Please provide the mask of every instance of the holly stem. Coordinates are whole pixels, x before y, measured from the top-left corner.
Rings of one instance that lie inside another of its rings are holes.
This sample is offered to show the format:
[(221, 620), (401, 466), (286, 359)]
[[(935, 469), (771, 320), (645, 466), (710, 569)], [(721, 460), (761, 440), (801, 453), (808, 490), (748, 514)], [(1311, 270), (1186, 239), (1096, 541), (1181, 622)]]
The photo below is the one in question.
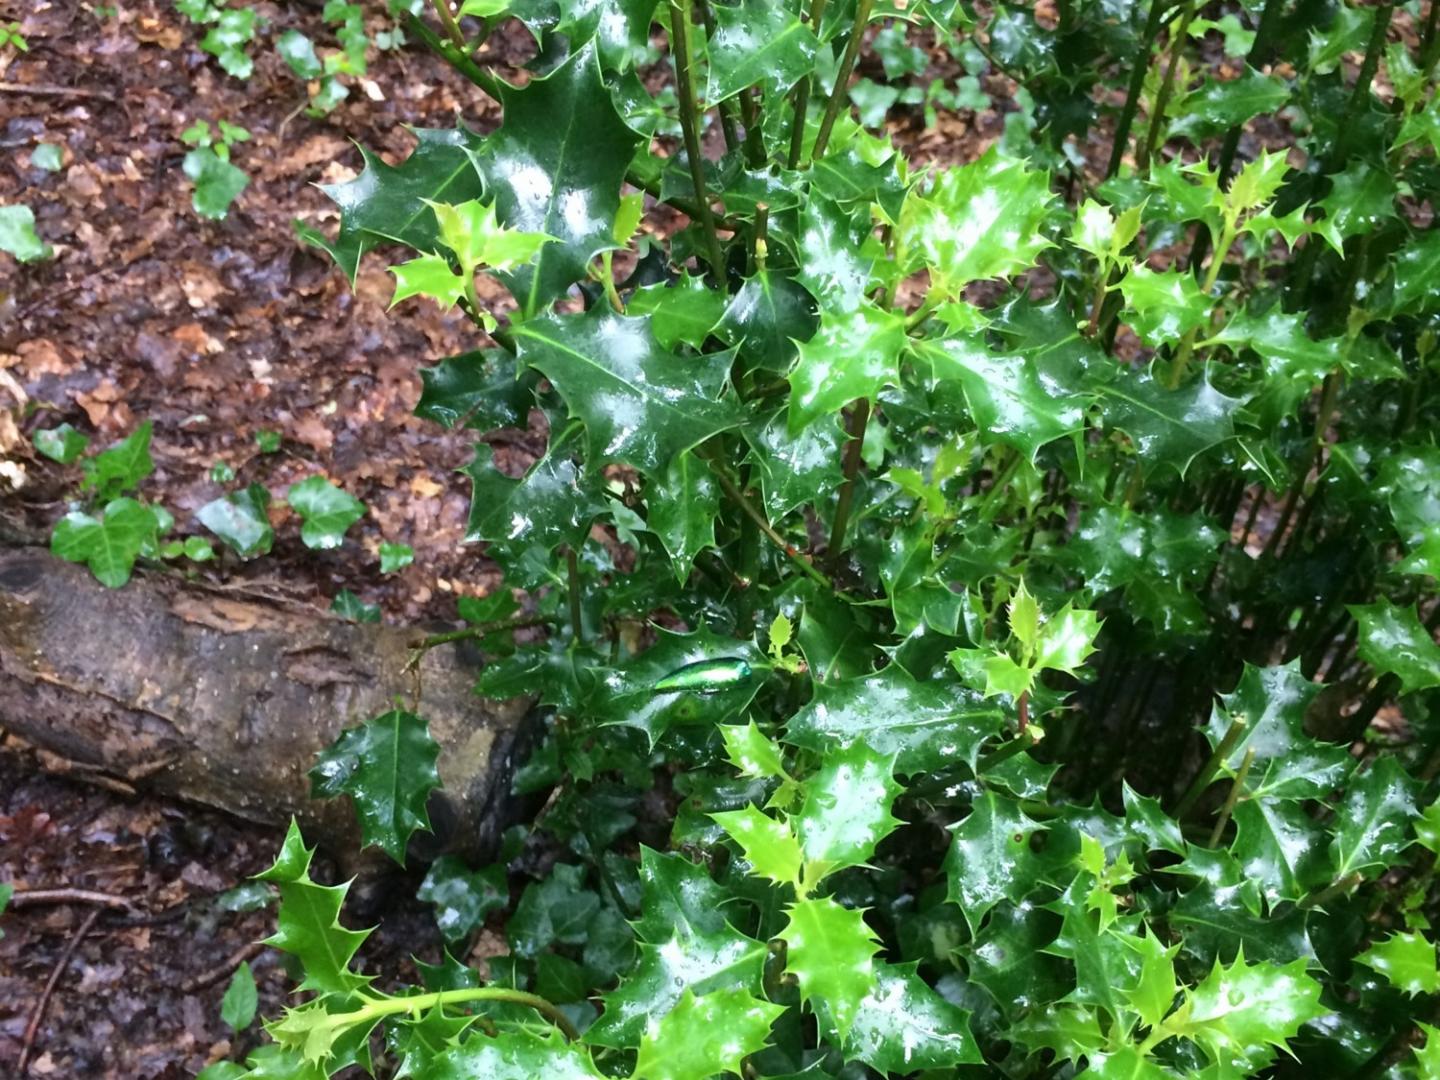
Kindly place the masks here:
[[(793, 103), (794, 113), (790, 145), (787, 163), (789, 168), (794, 169), (798, 168), (803, 151), (805, 123), (807, 117), (812, 78), (806, 77), (800, 81), (794, 92)], [(818, 33), (819, 22), (827, 5), (827, 0), (810, 0), (807, 22), (812, 30)]]
[(464, 36), (453, 13), (450, 9), (449, 0), (432, 0), (432, 7), (451, 42), (461, 55), (468, 55), (469, 50)]
[(1234, 809), (1243, 790), (1243, 786), (1254, 760), (1255, 752), (1253, 747), (1248, 749), (1240, 767), (1237, 771), (1228, 794), (1210, 836), (1208, 846), (1213, 847), (1217, 845), (1229, 822)]
[(852, 508), (856, 479), (862, 459), (863, 442), (870, 414), (870, 401), (863, 397), (854, 402), (848, 426), (849, 440), (846, 445), (843, 466), (844, 479), (839, 492), (826, 555), (826, 567), (832, 573), (836, 570), (843, 547), (845, 533)]
[[(1238, 232), (1238, 224), (1226, 220), (1221, 230), (1220, 238), (1216, 245), (1213, 257), (1202, 286), (1203, 293), (1207, 296), (1211, 295), (1225, 260)], [(1178, 388), (1183, 379), (1194, 349), (1199, 330), (1198, 325), (1187, 332), (1171, 363), (1167, 384), (1171, 390)]]
[(427, 650), (450, 643), (463, 640), (478, 640), (496, 633), (548, 625), (555, 620), (545, 616), (525, 616), (512, 619), (480, 623), (461, 629), (430, 635), (411, 647), (411, 656), (405, 667), (405, 671), (414, 670)]
[(1325, 888), (1302, 899), (1296, 906), (1301, 910), (1309, 910), (1317, 907), (1336, 897), (1344, 894), (1360, 883), (1363, 879), (1361, 873), (1354, 873), (1333, 882)]
[(1118, 171), (1123, 158), (1143, 90), (1145, 76), (1149, 66), (1150, 53), (1161, 26), (1166, 5), (1165, 0), (1151, 0), (1146, 22), (1131, 68), (1131, 76), (1124, 105), (1116, 127), (1111, 155), (1106, 171), (1106, 179), (1113, 177)]
[(749, 500), (725, 467), (713, 454), (696, 450), (708, 462), (723, 492), (761, 532), (765, 537), (810, 578), (826, 588), (834, 588), (831, 579), (815, 567), (774, 529), (764, 515)]
[(1173, 816), (1178, 821), (1182, 821), (1194, 806), (1211, 782), (1222, 764), (1242, 739), (1248, 727), (1246, 719), (1242, 716), (1236, 716), (1202, 768), (1182, 797)]
[(403, 997), (388, 997), (369, 1000), (360, 1008), (352, 1011), (327, 1014), (324, 1018), (313, 1021), (312, 1031), (324, 1029), (344, 1029), (371, 1022), (385, 1016), (406, 1013), (419, 1017), (433, 1009), (479, 1001), (493, 1001), (526, 1006), (547, 1017), (572, 1043), (580, 1038), (579, 1033), (561, 1010), (549, 1001), (536, 995), (508, 988), (492, 987), (471, 987)]
[(583, 635), (582, 602), (578, 556), (574, 548), (570, 547), (566, 552), (569, 612), (573, 639), (577, 644), (581, 642)]
[(848, 98), (848, 83), (861, 47), (873, 4), (873, 0), (858, 0), (854, 23), (818, 132), (811, 156), (811, 161), (822, 158), (841, 107)]
[(682, 131), (696, 202), (696, 209), (708, 249), (708, 257), (717, 282), (724, 282), (724, 260), (706, 187), (699, 135), (700, 110), (696, 98), (690, 34), (692, 0), (670, 0), (672, 57), (675, 65)]
[(1189, 0), (1172, 41), (1168, 63), (1154, 105), (1147, 132), (1137, 151), (1136, 164), (1138, 171), (1143, 172), (1148, 171), (1151, 154), (1156, 150), (1165, 114), (1174, 90), (1174, 82), (1180, 58), (1189, 32), (1189, 28), (1198, 7), (1196, 0)]

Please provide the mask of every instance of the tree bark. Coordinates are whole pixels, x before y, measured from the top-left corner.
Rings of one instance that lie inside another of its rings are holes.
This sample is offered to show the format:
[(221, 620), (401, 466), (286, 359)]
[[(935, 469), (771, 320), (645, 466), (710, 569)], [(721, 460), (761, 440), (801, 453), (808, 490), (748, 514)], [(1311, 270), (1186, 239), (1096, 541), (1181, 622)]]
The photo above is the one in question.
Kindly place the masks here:
[(422, 857), (449, 849), (485, 861), (516, 816), (509, 780), (533, 736), (529, 700), (489, 701), (472, 692), (480, 657), (465, 642), (429, 649), (414, 672), (404, 670), (419, 633), (396, 628), (350, 623), (311, 608), (187, 583), (160, 575), (140, 575), (119, 591), (99, 586), (84, 568), (60, 561), (41, 549), (0, 549), (0, 725), (86, 774), (216, 807), (253, 821), (281, 825), (295, 814), (307, 832), (343, 852), (359, 845), (349, 800), (310, 801), (307, 774), (317, 754), (342, 731), (402, 704), (424, 715), (441, 750), (439, 770), (445, 788), (430, 799), (435, 836), (420, 840)]

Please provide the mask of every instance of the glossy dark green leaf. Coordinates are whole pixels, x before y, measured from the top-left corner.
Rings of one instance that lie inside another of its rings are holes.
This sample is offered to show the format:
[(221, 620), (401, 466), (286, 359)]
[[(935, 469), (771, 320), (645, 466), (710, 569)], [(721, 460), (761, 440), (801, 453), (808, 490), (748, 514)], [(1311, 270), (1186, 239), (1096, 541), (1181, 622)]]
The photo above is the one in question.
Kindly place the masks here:
[(367, 512), (364, 503), (338, 488), (322, 477), (315, 474), (289, 487), (286, 501), (303, 519), (301, 534), (306, 547), (313, 549), (332, 549), (341, 545), (347, 529)]
[(768, 100), (777, 101), (798, 81), (814, 69), (819, 46), (816, 36), (790, 5), (772, 3), (767, 0), (729, 0), (712, 5), (715, 32), (707, 39), (708, 75), (704, 90), (705, 103), (715, 105), (750, 86), (761, 85)]
[(862, 741), (879, 754), (898, 754), (897, 771), (902, 774), (946, 767), (959, 762), (974, 764), (983, 740), (998, 732), (1004, 715), (998, 706), (984, 701), (979, 694), (958, 685), (937, 680), (920, 682), (893, 664), (875, 675), (817, 686), (812, 701), (789, 721), (785, 741), (810, 750)]
[(430, 867), (416, 894), (417, 899), (434, 905), (436, 926), (448, 943), (462, 941), (481, 927), (489, 914), (508, 906), (509, 894), (504, 866), (493, 865), (474, 872), (458, 856), (446, 855), (435, 861)]
[(349, 794), (354, 803), (364, 842), (381, 847), (396, 862), (404, 865), (406, 845), (414, 831), (430, 829), (426, 804), (431, 791), (441, 786), (437, 765), (440, 748), (430, 735), (424, 719), (397, 708), (345, 732), (321, 754), (309, 774), (314, 798), (331, 798)]
[(838, 313), (855, 309), (863, 302), (875, 260), (875, 250), (870, 243), (871, 225), (868, 210), (845, 208), (821, 196), (812, 195), (802, 207), (796, 241), (797, 278), (813, 297), (820, 298), (825, 311)]
[(475, 1029), (466, 1040), (434, 1058), (426, 1067), (426, 1075), (435, 1080), (532, 1080), (540, 1075), (552, 1080), (601, 1080), (605, 1075), (596, 1069), (587, 1050), (576, 1044), (566, 1042), (563, 1035), (552, 1029), (543, 1034), (525, 1027), (499, 1032), (493, 1037)]
[(469, 352), (448, 358), (431, 367), (421, 368), (422, 392), (415, 409), (416, 415), (450, 428), (460, 425), (481, 430), (509, 427), (524, 427), (535, 401), (535, 379), (531, 373), (517, 371), (513, 359), (499, 350)]
[(1043, 828), (1025, 815), (1018, 801), (986, 787), (973, 799), (969, 815), (952, 829), (953, 839), (945, 862), (949, 899), (959, 905), (973, 933), (978, 930), (986, 915), (1003, 899), (1019, 904), (1029, 897), (1044, 869), (1031, 848), (1032, 837)]
[(1411, 821), (1416, 815), (1416, 783), (1392, 757), (1380, 757), (1352, 780), (1337, 811), (1332, 846), (1339, 878), (1392, 865), (1397, 855), (1411, 843)]
[(786, 411), (781, 410), (748, 427), (744, 432), (752, 450), (748, 459), (759, 474), (765, 509), (772, 520), (777, 521), (798, 508), (809, 505), (820, 506), (838, 490), (843, 481), (841, 467), (844, 438), (838, 422), (816, 422), (793, 438), (789, 435)]
[(573, 414), (585, 422), (588, 464), (593, 468), (610, 461), (622, 461), (652, 476), (663, 474), (676, 455), (741, 422), (743, 415), (734, 403), (722, 399), (732, 356), (728, 352), (684, 359), (661, 348), (651, 331), (649, 318), (623, 316), (598, 308), (585, 315), (545, 316), (515, 328), (521, 362), (542, 372), (556, 387)]
[(55, 555), (68, 561), (85, 563), (98, 581), (110, 588), (119, 588), (128, 582), (135, 563), (142, 553), (154, 547), (158, 537), (158, 523), (153, 509), (131, 498), (123, 497), (110, 501), (97, 516), (72, 510), (57, 522), (52, 534), (50, 548)]
[(601, 907), (601, 900), (598, 894), (585, 886), (586, 869), (579, 865), (564, 863), (555, 866), (543, 881), (529, 883), (506, 926), (506, 935), (512, 950), (520, 957), (533, 958), (553, 944), (577, 946), (585, 942), (591, 922)]
[(1391, 314), (1420, 314), (1436, 310), (1440, 305), (1434, 286), (1440, 271), (1440, 234), (1431, 230), (1413, 239), (1393, 257), (1393, 295), (1391, 305)]
[(1242, 402), (1217, 391), (1204, 375), (1175, 390), (1168, 389), (1151, 373), (1123, 370), (1108, 381), (1095, 380), (1090, 387), (1101, 405), (1105, 426), (1119, 428), (1133, 440), (1145, 471), (1153, 472), (1165, 465), (1183, 477), (1196, 457), (1233, 436), (1235, 415)]
[(493, 543), (539, 545), (547, 551), (563, 543), (578, 549), (584, 542), (593, 519), (606, 509), (598, 479), (582, 474), (573, 463), (565, 446), (553, 448), (519, 480), (507, 477), (494, 466), (492, 447), (484, 443), (476, 445), (475, 458), (463, 471), (472, 479), (472, 499), (466, 535), (468, 541), (489, 541)]
[(636, 290), (626, 303), (627, 313), (634, 315), (650, 315), (651, 330), (663, 349), (672, 350), (682, 342), (698, 348), (703, 345), (725, 313), (727, 301), (723, 293), (708, 286), (703, 278), (683, 274), (673, 282), (648, 285)]
[(1290, 100), (1290, 90), (1285, 81), (1277, 75), (1265, 75), (1247, 66), (1238, 78), (1223, 80), (1210, 78), (1176, 104), (1170, 127), (1170, 135), (1199, 140), (1218, 135), (1263, 113), (1276, 112)]
[(939, 1070), (983, 1061), (979, 1049), (969, 1029), (969, 1013), (945, 1000), (915, 974), (911, 965), (876, 964), (874, 986), (861, 1000), (843, 1044), (846, 1057), (864, 1062), (883, 1073), (901, 1075), (922, 1070)]
[(689, 450), (675, 456), (663, 474), (648, 486), (646, 492), (650, 526), (670, 554), (677, 578), (683, 583), (689, 576), (696, 554), (714, 544), (714, 521), (719, 509), (718, 486), (708, 465)]
[(1339, 251), (1345, 238), (1355, 235), (1367, 235), (1386, 222), (1396, 217), (1395, 202), (1397, 191), (1394, 180), (1388, 173), (1357, 159), (1341, 172), (1330, 176), (1331, 192), (1317, 204), (1327, 213), (1322, 226), (1322, 235)]
[(906, 346), (905, 318), (866, 301), (847, 313), (833, 316), (828, 308), (823, 312), (818, 332), (799, 347), (799, 359), (788, 377), (792, 387), (788, 423), (791, 435), (797, 435), (819, 419), (862, 397), (871, 398), (883, 387), (898, 381), (900, 357)]
[(502, 84), (500, 95), (504, 118), (501, 128), (487, 139), (475, 158), (492, 191), (501, 224), (511, 229), (554, 237), (526, 267), (501, 275), (529, 318), (585, 276), (587, 264), (602, 251), (615, 247), (611, 224), (619, 208), (620, 188), (639, 137), (621, 119), (604, 88), (595, 46), (585, 45), (544, 78), (534, 79), (519, 89)]
[[(624, 71), (644, 61), (648, 52), (651, 23), (657, 4), (652, 0), (563, 0), (555, 30), (567, 36), (575, 45), (594, 38), (602, 65), (608, 71)], [(515, 10), (516, 5), (499, 3), (499, 7)]]
[(1230, 850), (1244, 866), (1248, 875), (1258, 883), (1267, 901), (1273, 905), (1282, 901), (1297, 901), (1312, 889), (1328, 884), (1334, 875), (1334, 868), (1327, 852), (1326, 835), (1299, 803), (1281, 798), (1251, 795), (1237, 802), (1233, 814), (1237, 834)]
[(1349, 610), (1359, 623), (1358, 652), (1368, 662), (1379, 672), (1393, 674), (1399, 678), (1403, 692), (1409, 693), (1440, 686), (1440, 645), (1436, 644), (1433, 633), (1421, 622), (1414, 606), (1402, 607), (1384, 600), (1369, 606), (1351, 606)]
[(811, 340), (819, 324), (814, 298), (792, 278), (762, 270), (745, 282), (732, 298), (715, 330), (727, 343), (738, 347), (740, 357), (759, 367), (773, 371), (785, 371), (796, 356), (797, 344)]

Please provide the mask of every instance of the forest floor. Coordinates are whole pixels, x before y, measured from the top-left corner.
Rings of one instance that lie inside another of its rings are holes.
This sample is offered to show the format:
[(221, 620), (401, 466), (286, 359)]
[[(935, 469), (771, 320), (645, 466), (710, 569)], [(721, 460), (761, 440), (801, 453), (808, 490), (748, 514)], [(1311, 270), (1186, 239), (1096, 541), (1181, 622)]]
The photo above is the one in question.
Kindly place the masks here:
[[(283, 578), (323, 606), (347, 587), (398, 624), (453, 620), (455, 594), (483, 594), (499, 581), (494, 566), (462, 544), (469, 493), (453, 472), (470, 459), (470, 437), (414, 418), (421, 366), (476, 346), (469, 324), (419, 301), (387, 316), (393, 285), (383, 258), (371, 256), (352, 288), (323, 256), (296, 243), (292, 219), (333, 232), (337, 215), (316, 184), (344, 182), (362, 167), (353, 139), (398, 162), (415, 142), (406, 125), (493, 128), (500, 118), (488, 99), (416, 48), (380, 54), (347, 103), (320, 120), (297, 111), (306, 93), (269, 43), (286, 27), (331, 42), (318, 5), (254, 3), (271, 27), (252, 50), (257, 66), (248, 82), (230, 78), (198, 46), (201, 33), (167, 3), (123, 2), (115, 7), (42, 0), (0, 1), (0, 22), (18, 21), (30, 51), (0, 56), (0, 204), (28, 204), (56, 258), (24, 267), (0, 256), (0, 377), (11, 375), (34, 406), (22, 434), (68, 420), (103, 446), (151, 419), (156, 470), (143, 490), (184, 522), (226, 488), (210, 478), (217, 462), (277, 493), (307, 474), (322, 473), (368, 504), (368, 515), (335, 553), (310, 552), (284, 527), (272, 556), (254, 564), (224, 563), (213, 573)], [(0, 1075), (16, 1075), (23, 1047), (30, 1049), (29, 1076), (186, 1078), (212, 1059), (242, 1056), (259, 1039), (255, 1027), (235, 1038), (219, 1018), (219, 1003), (233, 966), (248, 955), (259, 982), (261, 1015), (273, 1014), (288, 985), (278, 954), (252, 948), (271, 928), (273, 912), (227, 911), (224, 895), (270, 863), (279, 834), (191, 807), (106, 791), (41, 772), (38, 755), (0, 733), (0, 879), (19, 890), (84, 889), (123, 899), (124, 909), (77, 901), (18, 904), (4, 916), (0, 946)], [(233, 155), (252, 180), (224, 222), (203, 221), (191, 209), (180, 134), (197, 120), (223, 120), (252, 133)], [(412, 978), (408, 956), (438, 962), (440, 943), (427, 910), (412, 901), (392, 906), (360, 957), (367, 968)], [(917, 158), (970, 159), (1001, 131), (1003, 117), (989, 110), (895, 131)], [(28, 439), (0, 449), (24, 464), (26, 514), (44, 523), (60, 515), (77, 476), (27, 452)], [(378, 575), (380, 542), (412, 544), (416, 561), (398, 574)], [(522, 58), (526, 42), (519, 35), (496, 40), (501, 75)], [(41, 141), (64, 147), (60, 171), (38, 169), (30, 154)], [(36, 1005), (52, 977), (56, 984), (43, 1020), (27, 1040)], [(281, 450), (262, 454), (256, 434), (279, 432)]]

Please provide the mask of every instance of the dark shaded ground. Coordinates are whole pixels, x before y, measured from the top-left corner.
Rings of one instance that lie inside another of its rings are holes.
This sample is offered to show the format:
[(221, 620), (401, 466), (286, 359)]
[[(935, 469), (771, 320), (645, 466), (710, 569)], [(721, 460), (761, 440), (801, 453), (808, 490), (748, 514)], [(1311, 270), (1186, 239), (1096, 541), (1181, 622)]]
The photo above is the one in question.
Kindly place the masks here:
[[(305, 92), (274, 52), (272, 38), (293, 25), (325, 47), (335, 41), (315, 5), (254, 4), (273, 27), (252, 48), (257, 70), (247, 83), (232, 79), (196, 46), (201, 35), (167, 3), (122, 1), (114, 17), (74, 0), (0, 2), (0, 21), (19, 20), (31, 51), (0, 54), (0, 204), (29, 204), (56, 259), (24, 268), (0, 255), (0, 400), (18, 384), (33, 406), (20, 432), (0, 424), (0, 455), (24, 467), (27, 483), (18, 497), (32, 521), (58, 517), (78, 474), (31, 455), (28, 434), (69, 420), (102, 446), (153, 419), (155, 471), (143, 492), (175, 513), (180, 534), (197, 531), (192, 513), (227, 489), (258, 480), (276, 494), (317, 471), (364, 500), (371, 510), (336, 553), (307, 552), (279, 502), (276, 551), (269, 558), (214, 569), (220, 576), (278, 579), (322, 606), (342, 587), (354, 589), (396, 622), (454, 619), (454, 594), (485, 592), (499, 580), (493, 566), (462, 544), (468, 492), (452, 471), (469, 460), (469, 440), (411, 416), (420, 388), (418, 367), (477, 344), (464, 320), (411, 300), (397, 319), (385, 314), (393, 286), (382, 257), (371, 257), (353, 290), (323, 257), (294, 242), (292, 217), (333, 231), (332, 205), (312, 184), (345, 181), (361, 167), (352, 138), (398, 161), (414, 142), (404, 125), (493, 127), (499, 118), (485, 97), (418, 50), (373, 55), (369, 87), (354, 86), (351, 100), (321, 121), (293, 114)], [(233, 1041), (218, 1014), (231, 960), (273, 928), (270, 913), (222, 913), (213, 899), (270, 863), (279, 835), (206, 812), (43, 775), (36, 755), (0, 734), (0, 881), (26, 889), (84, 888), (122, 896), (135, 911), (102, 913), (66, 965), (56, 965), (92, 908), (85, 904), (30, 905), (5, 913), (0, 944), (0, 1077), (14, 1074), (27, 1022), (47, 980), (59, 970), (57, 990), (35, 1041), (29, 1075), (60, 1077), (186, 1077), (217, 1056), (243, 1056), (256, 1031)], [(191, 210), (180, 135), (193, 121), (223, 119), (252, 132), (234, 157), (252, 180), (225, 222), (205, 222)], [(409, 954), (438, 961), (438, 942), (428, 911), (411, 901), (386, 910), (384, 925), (360, 954), (367, 970), (413, 979)], [(944, 116), (930, 130), (897, 121), (918, 159), (966, 160), (1001, 130), (1001, 116)], [(264, 1015), (273, 1015), (288, 985), (276, 953), (253, 958)], [(381, 579), (376, 551), (382, 540), (413, 544), (415, 564)], [(63, 169), (52, 174), (32, 166), (30, 152), (40, 141), (64, 145)], [(264, 428), (284, 435), (280, 453), (260, 455), (253, 436)], [(521, 33), (493, 43), (501, 58), (515, 61), (528, 46)], [(209, 479), (214, 462), (231, 465), (238, 479), (225, 487)], [(186, 991), (187, 982), (218, 972), (207, 987)]]

